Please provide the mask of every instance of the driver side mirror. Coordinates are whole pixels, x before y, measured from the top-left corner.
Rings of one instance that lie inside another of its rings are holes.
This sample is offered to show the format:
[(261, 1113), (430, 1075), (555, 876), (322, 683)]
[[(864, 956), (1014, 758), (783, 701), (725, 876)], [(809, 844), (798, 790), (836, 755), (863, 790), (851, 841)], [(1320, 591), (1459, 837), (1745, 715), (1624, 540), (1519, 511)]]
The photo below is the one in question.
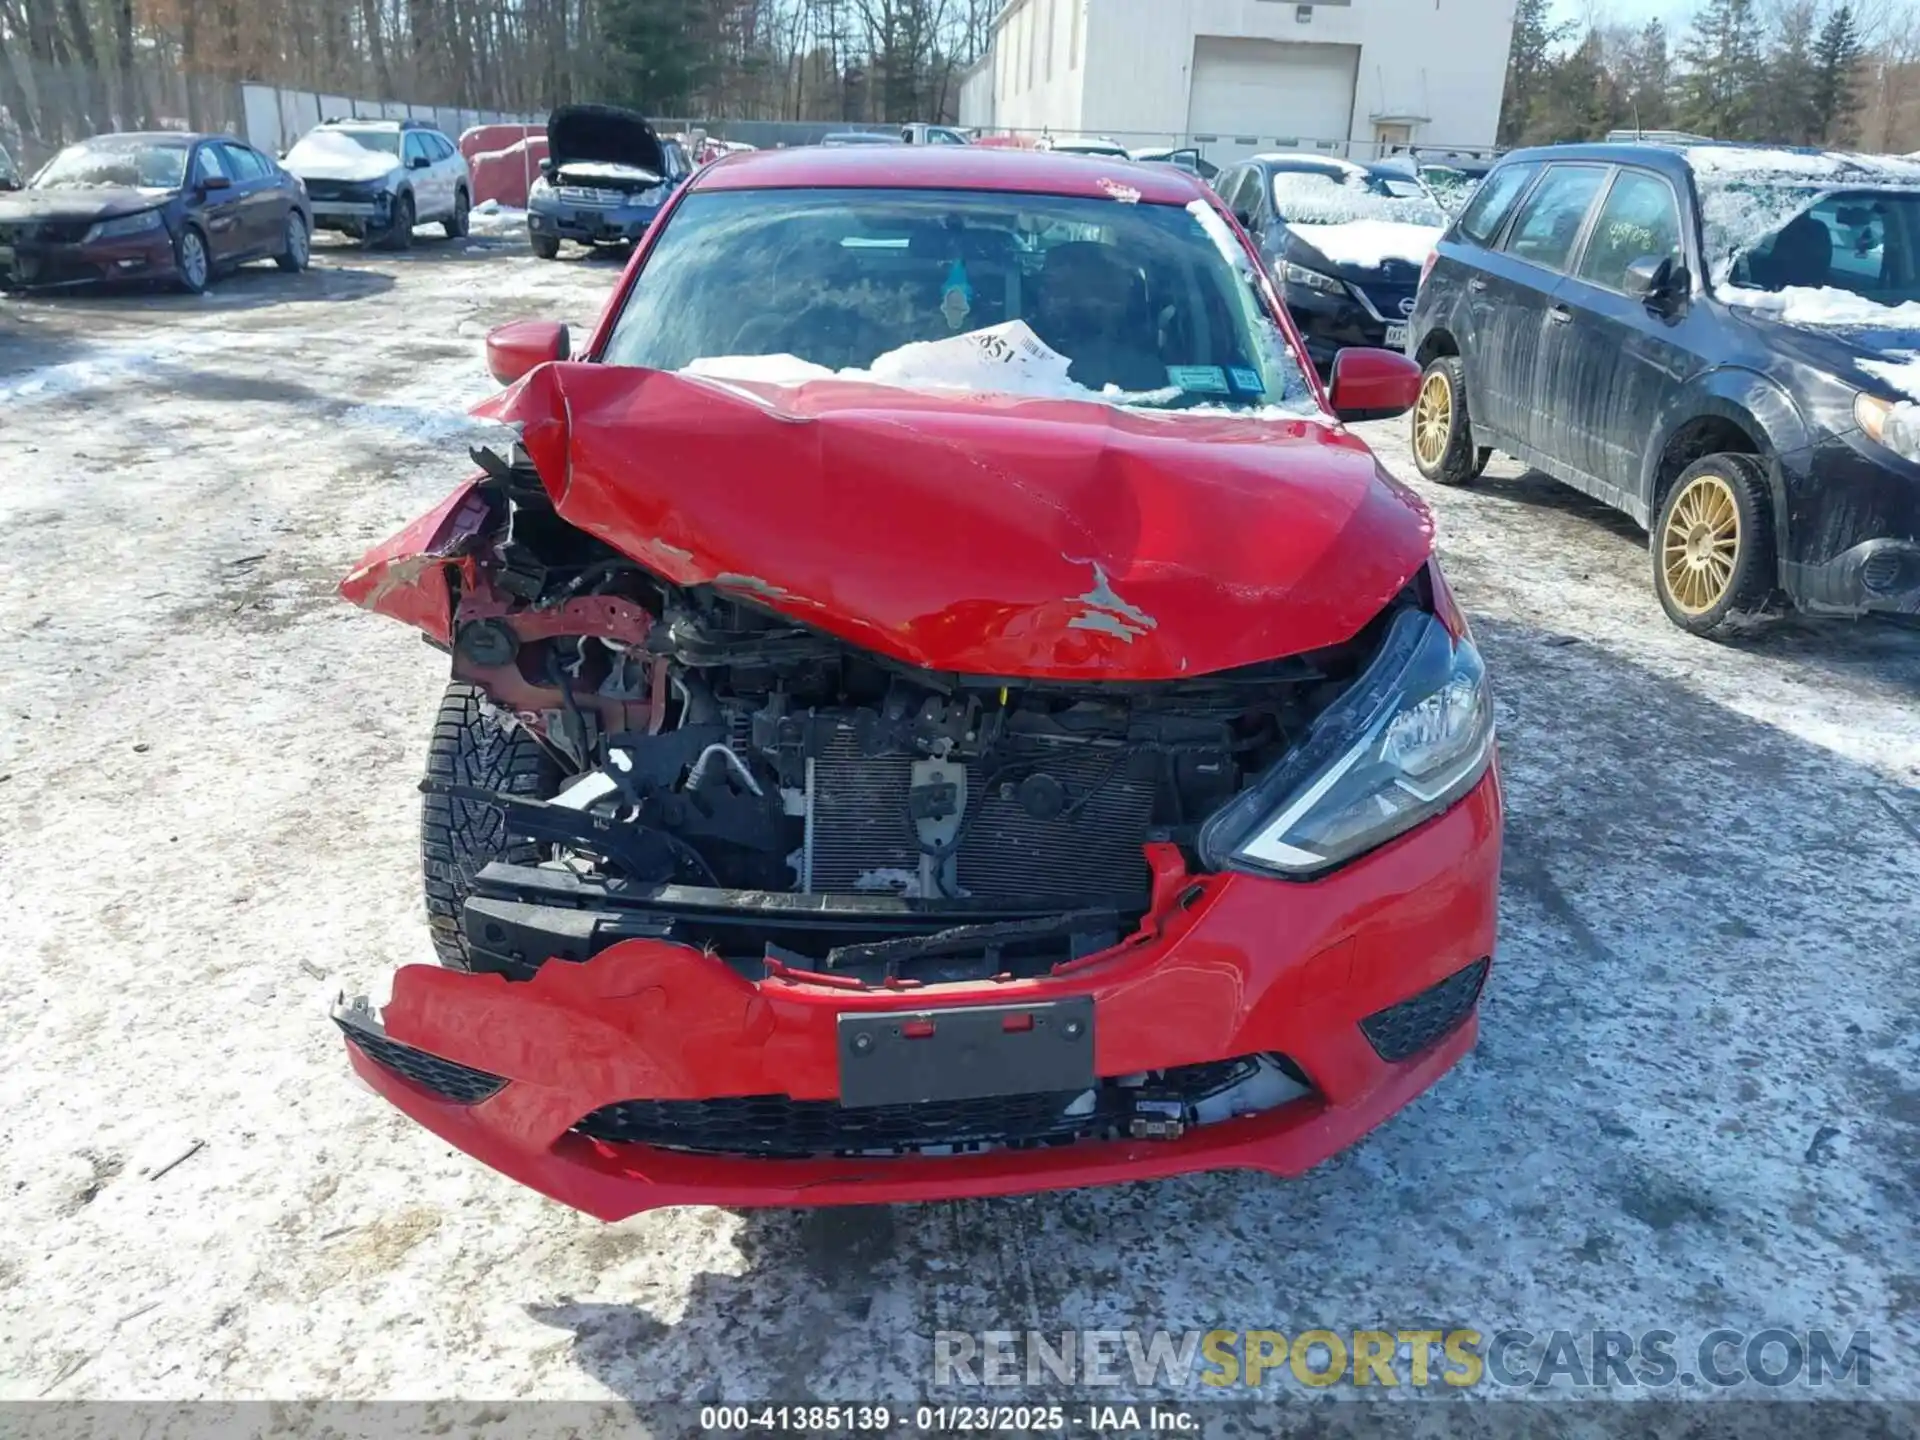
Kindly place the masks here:
[(550, 180), (554, 172), (553, 160), (549, 157), (542, 157), (538, 164), (538, 169), (541, 176)]
[(416, 170), (429, 168), (432, 162), (428, 156), (416, 154), (409, 161), (409, 168)]
[(495, 380), (503, 385), (512, 384), (540, 365), (569, 359), (571, 354), (570, 333), (566, 324), (536, 320), (523, 320), (500, 326), (488, 333), (485, 343), (489, 371)]
[(200, 189), (204, 192), (212, 192), (223, 191), (231, 188), (231, 181), (229, 177), (222, 175), (207, 175), (200, 180)]
[(1674, 262), (1671, 257), (1644, 256), (1630, 263), (1625, 273), (1624, 288), (1628, 296), (1662, 313), (1671, 313), (1679, 308), (1690, 287), (1690, 277), (1685, 267)]
[(1415, 405), (1421, 385), (1422, 367), (1404, 354), (1386, 349), (1357, 347), (1339, 350), (1334, 359), (1329, 388), (1330, 401), (1338, 419), (1344, 423), (1391, 418), (1405, 413)]

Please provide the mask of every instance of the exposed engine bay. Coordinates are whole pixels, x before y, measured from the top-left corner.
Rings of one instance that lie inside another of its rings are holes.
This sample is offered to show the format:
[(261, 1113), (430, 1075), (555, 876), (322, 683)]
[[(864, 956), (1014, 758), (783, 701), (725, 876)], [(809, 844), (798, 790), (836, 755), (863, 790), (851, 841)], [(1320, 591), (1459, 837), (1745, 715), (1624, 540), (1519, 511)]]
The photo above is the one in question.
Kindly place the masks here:
[(475, 492), (488, 510), (468, 516), (469, 582), (458, 596), (453, 631), (454, 677), (478, 686), (545, 746), (565, 778), (547, 801), (441, 784), (455, 799), (503, 806), (509, 830), (549, 847), (556, 867), (648, 885), (754, 894), (756, 907), (779, 911), (779, 896), (884, 896), (961, 921), (1070, 915), (1071, 952), (1110, 944), (1147, 909), (1152, 879), (1143, 846), (1179, 846), (1191, 865), (1199, 826), (1300, 738), (1315, 715), (1353, 679), (1377, 638), (1371, 629), (1349, 646), (1184, 680), (1081, 683), (929, 672), (872, 654), (756, 601), (751, 585), (675, 587), (559, 517), (527, 458), (477, 454), (490, 479)]

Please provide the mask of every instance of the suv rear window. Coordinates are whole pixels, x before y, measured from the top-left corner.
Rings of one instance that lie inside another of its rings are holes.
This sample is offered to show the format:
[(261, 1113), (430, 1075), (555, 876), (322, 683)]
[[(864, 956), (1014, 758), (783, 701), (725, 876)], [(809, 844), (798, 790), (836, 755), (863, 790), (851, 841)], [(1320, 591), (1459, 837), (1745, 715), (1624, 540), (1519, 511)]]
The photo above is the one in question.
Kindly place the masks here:
[(1520, 194), (1540, 167), (1535, 163), (1522, 163), (1496, 168), (1479, 187), (1461, 214), (1458, 224), (1459, 234), (1479, 244), (1486, 244), (1497, 231)]

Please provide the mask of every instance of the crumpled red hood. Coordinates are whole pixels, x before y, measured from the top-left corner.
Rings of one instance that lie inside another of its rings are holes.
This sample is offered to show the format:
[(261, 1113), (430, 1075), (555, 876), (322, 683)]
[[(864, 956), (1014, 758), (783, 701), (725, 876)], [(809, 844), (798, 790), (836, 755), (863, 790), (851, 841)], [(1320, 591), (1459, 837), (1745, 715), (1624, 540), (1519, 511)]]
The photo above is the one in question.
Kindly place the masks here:
[(515, 424), (562, 517), (678, 585), (713, 584), (863, 647), (919, 667), (977, 674), (1066, 679), (1170, 679), (1286, 656), (1352, 638), (1411, 577), (1431, 553), (1432, 521), (1421, 503), (1384, 473), (1363, 443), (1326, 422), (1143, 413), (1091, 402), (913, 391), (837, 380), (792, 386), (717, 381), (629, 367), (565, 363), (542, 366), (474, 413)]

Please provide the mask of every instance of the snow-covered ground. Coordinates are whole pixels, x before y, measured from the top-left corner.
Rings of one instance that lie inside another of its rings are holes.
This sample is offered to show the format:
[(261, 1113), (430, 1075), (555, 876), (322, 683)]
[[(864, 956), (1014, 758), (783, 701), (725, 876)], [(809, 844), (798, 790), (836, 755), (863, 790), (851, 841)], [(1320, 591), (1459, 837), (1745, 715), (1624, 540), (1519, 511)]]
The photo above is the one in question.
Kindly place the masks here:
[[(465, 471), (463, 406), (488, 391), (479, 342), (487, 326), (526, 313), (587, 323), (619, 272), (607, 261), (538, 262), (513, 242), (427, 242), (401, 256), (324, 243), (308, 276), (253, 269), (198, 299), (147, 297), (0, 302), (0, 915), (11, 963), (0, 997), (0, 1166), (10, 1210), (0, 1237), (0, 1397), (911, 1397), (928, 1393), (933, 1332), (1026, 1329), (1669, 1328), (1687, 1345), (1711, 1328), (1871, 1331), (1874, 1393), (1915, 1398), (1920, 1192), (1920, 631), (1784, 620), (1731, 647), (1694, 642), (1667, 625), (1649, 589), (1644, 536), (1583, 498), (1506, 465), (1471, 492), (1418, 489), (1437, 510), (1444, 558), (1495, 669), (1510, 805), (1502, 945), (1475, 1055), (1376, 1135), (1296, 1184), (1234, 1174), (1025, 1199), (823, 1213), (656, 1212), (610, 1228), (540, 1199), (458, 1155), (352, 1084), (324, 1004), (430, 952), (416, 881), (417, 778), (445, 661), (409, 632), (338, 603), (332, 585), (365, 547), (420, 511)], [(1408, 476), (1403, 421), (1367, 427), (1388, 466)]]

